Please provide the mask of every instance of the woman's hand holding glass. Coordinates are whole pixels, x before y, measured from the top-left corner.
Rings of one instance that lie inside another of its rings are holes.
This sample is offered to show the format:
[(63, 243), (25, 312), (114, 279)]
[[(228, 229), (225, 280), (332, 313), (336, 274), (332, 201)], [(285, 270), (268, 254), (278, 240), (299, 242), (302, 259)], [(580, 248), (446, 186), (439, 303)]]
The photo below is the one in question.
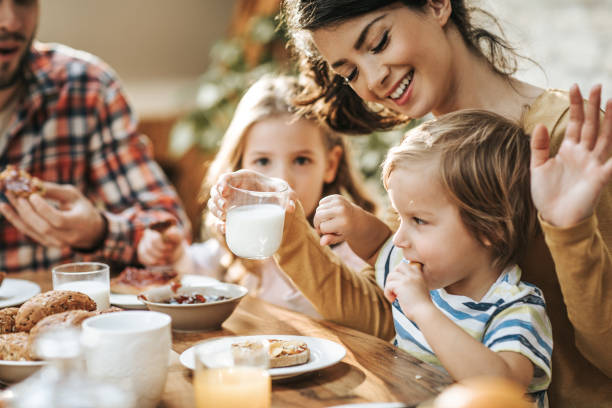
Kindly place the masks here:
[(603, 123), (600, 122), (601, 85), (592, 88), (585, 113), (583, 100), (578, 86), (574, 85), (570, 90), (569, 120), (563, 141), (556, 156), (549, 157), (550, 140), (547, 129), (541, 125), (537, 126), (532, 134), (531, 145), (531, 190), (534, 203), (541, 216), (546, 222), (559, 227), (568, 227), (576, 224), (592, 215), (600, 194), (612, 177), (612, 161), (610, 157), (612, 146), (612, 99), (607, 101)]

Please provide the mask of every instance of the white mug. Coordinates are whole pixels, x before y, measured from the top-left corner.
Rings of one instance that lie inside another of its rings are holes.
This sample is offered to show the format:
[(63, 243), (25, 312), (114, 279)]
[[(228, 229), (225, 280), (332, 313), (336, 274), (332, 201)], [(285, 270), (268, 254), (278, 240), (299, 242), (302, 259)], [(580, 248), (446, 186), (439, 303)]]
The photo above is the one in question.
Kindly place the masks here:
[(83, 322), (82, 339), (85, 351), (85, 359), (88, 375), (92, 378), (115, 384), (123, 388), (134, 396), (137, 408), (152, 408), (156, 406), (165, 387), (171, 344), (171, 318), (166, 314), (148, 311), (126, 311), (99, 315), (87, 319)]

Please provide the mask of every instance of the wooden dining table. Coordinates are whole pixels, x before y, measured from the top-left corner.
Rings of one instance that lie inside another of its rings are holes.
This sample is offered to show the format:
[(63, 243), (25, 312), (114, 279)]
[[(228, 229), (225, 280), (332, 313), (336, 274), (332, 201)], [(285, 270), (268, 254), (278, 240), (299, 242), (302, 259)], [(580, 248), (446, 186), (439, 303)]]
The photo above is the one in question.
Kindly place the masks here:
[[(297, 335), (321, 338), (336, 342), (346, 348), (346, 356), (335, 365), (310, 373), (288, 379), (272, 381), (272, 407), (294, 407), (315, 408), (346, 404), (376, 402), (400, 402), (409, 407), (429, 402), (451, 382), (450, 377), (445, 373), (413, 357), (384, 340), (328, 321), (314, 319), (302, 314), (281, 308), (251, 296), (246, 296), (219, 330), (204, 332), (185, 332), (173, 331), (172, 349), (177, 353), (170, 366), (165, 389), (158, 408), (195, 408), (194, 393), (192, 383), (192, 371), (179, 362), (178, 355), (192, 346), (203, 340), (224, 336), (265, 335)], [(11, 278), (25, 279), (38, 283), (43, 291), (52, 290), (51, 274), (25, 272), (11, 275)]]

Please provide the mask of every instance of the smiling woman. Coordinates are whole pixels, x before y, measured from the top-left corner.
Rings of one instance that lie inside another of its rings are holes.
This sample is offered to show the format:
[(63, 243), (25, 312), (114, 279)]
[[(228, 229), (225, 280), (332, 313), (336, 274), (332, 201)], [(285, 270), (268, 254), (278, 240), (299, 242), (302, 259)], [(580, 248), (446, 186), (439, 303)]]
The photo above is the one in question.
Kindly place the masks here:
[[(576, 86), (569, 92), (540, 88), (514, 78), (518, 56), (505, 40), (475, 23), (475, 10), (467, 0), (405, 0), (401, 1), (349, 0), (283, 0), (282, 11), (306, 86), (297, 101), (302, 110), (313, 114), (336, 130), (352, 133), (367, 133), (377, 129), (392, 127), (429, 113), (435, 116), (469, 108), (491, 111), (520, 125), (524, 132), (533, 136), (532, 157), (539, 157), (538, 163), (532, 162), (531, 190), (534, 201), (538, 198), (540, 233), (528, 241), (526, 254), (519, 262), (530, 282), (541, 288), (545, 294), (555, 335), (550, 396), (552, 405), (603, 406), (611, 398), (612, 382), (612, 356), (608, 349), (612, 336), (612, 299), (601, 294), (612, 292), (612, 287), (600, 288), (601, 282), (611, 282), (612, 264), (609, 248), (612, 243), (612, 187), (593, 178), (561, 182), (556, 171), (566, 172), (569, 162), (555, 156), (571, 157), (579, 146), (592, 154), (596, 139), (606, 140), (610, 133), (605, 125), (583, 138), (573, 132), (600, 122), (601, 86), (591, 89), (586, 114), (582, 106), (583, 98)], [(314, 247), (313, 240), (300, 236), (299, 228), (294, 227), (284, 240), (276, 256), (280, 266), (326, 317), (383, 336), (390, 317), (387, 306), (376, 302), (376, 295), (363, 296), (370, 283), (336, 265), (325, 252)], [(393, 269), (401, 259), (391, 241), (377, 242), (369, 236), (367, 241), (379, 250), (376, 265), (379, 278), (383, 266)], [(577, 200), (569, 195), (549, 195), (551, 186), (567, 192), (583, 182), (590, 185), (588, 198)], [(566, 209), (577, 201), (582, 201), (579, 218)], [(610, 153), (606, 147), (596, 164), (601, 171)], [(358, 312), (351, 312), (347, 305), (360, 298)], [(612, 120), (612, 100), (606, 104), (607, 120)], [(558, 217), (549, 212), (555, 207)], [(496, 18), (485, 13), (495, 24)]]
[[(355, 1), (345, 0), (308, 2), (285, 1), (283, 5), (283, 18), (289, 29), (292, 45), (300, 60), (302, 73), (314, 80), (312, 86), (302, 95), (301, 102), (338, 130), (358, 133), (395, 126), (408, 118), (418, 118), (429, 112), (440, 114), (486, 101), (469, 99), (462, 91), (478, 83), (473, 81), (474, 77), (492, 79), (498, 89), (508, 93), (516, 88), (532, 98), (538, 94), (537, 88), (517, 81), (511, 82), (509, 76), (516, 72), (518, 56), (504, 39), (485, 29), (472, 23), (472, 14), (479, 9), (468, 8), (464, 1)], [(519, 113), (514, 111), (510, 114), (518, 120)], [(495, 22), (495, 17), (486, 14)]]

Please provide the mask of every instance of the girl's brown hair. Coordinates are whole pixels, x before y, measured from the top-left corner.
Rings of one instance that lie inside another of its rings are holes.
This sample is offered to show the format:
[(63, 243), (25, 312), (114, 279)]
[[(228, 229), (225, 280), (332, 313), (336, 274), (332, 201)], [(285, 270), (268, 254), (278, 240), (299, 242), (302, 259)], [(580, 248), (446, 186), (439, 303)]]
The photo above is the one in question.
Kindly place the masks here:
[[(254, 124), (267, 118), (280, 115), (295, 114), (296, 118), (300, 118), (291, 102), (293, 98), (300, 90), (298, 82), (295, 78), (287, 76), (264, 76), (251, 86), (239, 103), (229, 126), (225, 134), (219, 151), (211, 164), (204, 180), (200, 197), (202, 204), (208, 200), (210, 189), (217, 181), (222, 174), (242, 169), (242, 160), (247, 133)], [(322, 196), (333, 194), (347, 194), (353, 202), (367, 211), (375, 212), (376, 206), (363, 187), (361, 179), (354, 169), (348, 145), (344, 136), (321, 125), (321, 134), (328, 152), (336, 146), (340, 146), (343, 152), (334, 181), (325, 185), (322, 192)]]
[(493, 253), (496, 267), (504, 268), (518, 261), (525, 251), (527, 243), (537, 228), (536, 211), (531, 199), (530, 188), (530, 153), (529, 138), (518, 125), (496, 114), (478, 110), (463, 110), (444, 115), (433, 121), (429, 121), (409, 131), (400, 146), (391, 149), (383, 165), (383, 183), (387, 186), (390, 175), (397, 168), (411, 169), (410, 163), (439, 159), (440, 180), (451, 201), (458, 206), (462, 220), (466, 226), (480, 242), (489, 242)]
[[(281, 0), (281, 21), (286, 27), (290, 37), (289, 45), (298, 60), (298, 64), (306, 85), (294, 104), (308, 111), (333, 129), (346, 133), (362, 134), (382, 129), (389, 129), (405, 122), (409, 119), (389, 110), (363, 101), (345, 81), (342, 76), (335, 74), (319, 54), (310, 36), (311, 31), (343, 22), (355, 17), (398, 3), (422, 13), (430, 0)], [(483, 14), (502, 30), (497, 19), (489, 13), (477, 7), (468, 7), (465, 0), (450, 0), (452, 9), (450, 21), (457, 28), (468, 47), (488, 60), (493, 70), (504, 76), (510, 76), (518, 70), (517, 58), (520, 57), (505, 39), (473, 23), (472, 15), (476, 12)]]

